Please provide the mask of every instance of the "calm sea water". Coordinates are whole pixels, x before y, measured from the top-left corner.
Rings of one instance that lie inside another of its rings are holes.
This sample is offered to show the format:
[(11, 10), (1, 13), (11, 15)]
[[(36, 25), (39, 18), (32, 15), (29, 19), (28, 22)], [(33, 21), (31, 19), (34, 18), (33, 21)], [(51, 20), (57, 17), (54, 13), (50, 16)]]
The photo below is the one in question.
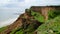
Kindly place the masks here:
[(19, 9), (0, 9), (0, 27), (1, 27), (11, 24), (18, 18), (20, 14), (25, 13), (22, 11), (17, 10)]

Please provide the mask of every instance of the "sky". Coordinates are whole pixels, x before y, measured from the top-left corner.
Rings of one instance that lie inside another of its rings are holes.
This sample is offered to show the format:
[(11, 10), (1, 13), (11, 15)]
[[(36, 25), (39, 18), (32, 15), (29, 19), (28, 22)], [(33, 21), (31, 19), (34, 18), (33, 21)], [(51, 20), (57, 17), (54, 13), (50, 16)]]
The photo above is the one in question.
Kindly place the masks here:
[(47, 6), (54, 5), (60, 5), (60, 0), (0, 0), (0, 27), (11, 24), (17, 19), (19, 15), (25, 12), (24, 10), (27, 8), (30, 8), (32, 6), (45, 6), (49, 5)]

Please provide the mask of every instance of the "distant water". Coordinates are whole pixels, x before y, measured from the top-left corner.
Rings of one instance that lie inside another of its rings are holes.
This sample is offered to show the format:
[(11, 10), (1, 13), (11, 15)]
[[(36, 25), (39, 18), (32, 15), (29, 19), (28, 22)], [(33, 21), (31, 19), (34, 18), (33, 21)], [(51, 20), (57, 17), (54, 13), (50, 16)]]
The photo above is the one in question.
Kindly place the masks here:
[(19, 16), (21, 14), (25, 12), (19, 11), (16, 9), (0, 9), (0, 27), (1, 27), (12, 24)]
[(14, 19), (9, 19), (5, 21), (0, 22), (0, 28), (11, 24), (16, 20), (18, 19), (16, 18), (12, 18)]

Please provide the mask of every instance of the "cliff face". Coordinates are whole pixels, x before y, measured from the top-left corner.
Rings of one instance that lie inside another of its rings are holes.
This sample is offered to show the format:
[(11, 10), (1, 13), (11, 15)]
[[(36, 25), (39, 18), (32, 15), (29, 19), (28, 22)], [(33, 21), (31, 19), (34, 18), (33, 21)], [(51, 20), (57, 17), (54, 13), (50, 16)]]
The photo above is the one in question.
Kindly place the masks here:
[[(28, 25), (29, 27), (32, 23), (32, 26), (30, 26), (34, 29), (35, 27), (37, 29), (38, 26), (42, 24), (36, 20), (34, 20), (32, 16), (28, 15), (28, 13), (23, 13), (25, 14), (21, 14), (18, 18), (13, 24), (9, 25), (7, 29), (6, 29), (2, 32), (0, 34), (9, 34), (13, 31), (12, 30), (16, 29), (20, 27), (23, 27), (23, 31), (28, 32), (26, 31), (25, 31)], [(34, 25), (33, 26), (33, 24), (34, 24)], [(34, 26), (35, 25), (37, 26)]]
[(51, 10), (60, 10), (60, 6), (32, 6), (30, 9), (34, 11), (39, 13), (44, 16), (46, 22), (47, 19), (48, 21), (48, 11)]
[[(25, 34), (27, 31), (25, 31), (28, 26), (32, 25), (31, 27), (38, 29), (36, 28), (40, 26), (39, 25), (43, 24), (38, 21), (33, 18), (35, 17), (31, 15), (31, 11), (32, 10), (39, 13), (44, 16), (45, 21), (48, 20), (48, 11), (51, 10), (57, 10), (57, 9), (60, 10), (60, 5), (59, 7), (55, 6), (32, 6), (30, 9), (30, 10), (28, 10), (26, 9), (24, 14), (21, 14), (18, 18), (13, 24), (9, 25), (7, 29), (6, 29), (2, 32), (0, 34), (8, 34), (14, 29), (18, 29), (16, 28), (23, 27), (24, 29)], [(56, 8), (56, 7), (57, 7), (58, 8)], [(33, 25), (33, 24), (34, 24), (35, 25)], [(35, 33), (36, 33), (36, 32), (35, 31)]]

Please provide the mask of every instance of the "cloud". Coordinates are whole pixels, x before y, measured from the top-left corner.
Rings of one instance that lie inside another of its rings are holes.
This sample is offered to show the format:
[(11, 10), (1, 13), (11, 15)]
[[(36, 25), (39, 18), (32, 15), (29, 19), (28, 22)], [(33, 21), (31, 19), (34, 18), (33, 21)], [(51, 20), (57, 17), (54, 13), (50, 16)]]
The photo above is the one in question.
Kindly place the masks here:
[(46, 1), (42, 0), (0, 0), (0, 7), (4, 7), (11, 8), (24, 8), (22, 7), (27, 8), (31, 6), (40, 6), (53, 5), (59, 5), (60, 4), (60, 0), (44, 0)]
[(11, 3), (13, 4), (8, 4), (4, 5), (4, 7), (13, 8), (18, 8), (20, 7), (16, 4)]
[(8, 0), (0, 0), (0, 4), (2, 4), (5, 3), (3, 4), (8, 3)]
[(3, 7), (6, 8), (6, 7), (9, 8), (18, 8), (19, 2), (23, 2), (25, 0), (0, 0), (0, 7), (3, 8)]
[[(14, 19), (12, 20), (13, 23), (13, 20), (15, 20), (14, 18), (18, 18), (16, 17), (17, 15), (12, 15), (13, 13), (20, 13), (23, 12), (24, 13), (25, 11), (24, 11), (27, 8), (31, 7), (32, 6), (60, 5), (60, 0), (0, 0), (0, 14), (1, 16), (0, 16), (0, 21), (1, 23), (0, 24), (3, 24), (1, 26), (10, 24), (11, 21), (10, 20), (11, 20), (11, 18)], [(7, 21), (3, 21), (5, 18)], [(10, 19), (8, 20), (9, 17)], [(6, 15), (4, 16), (4, 15)], [(5, 17), (6, 16), (6, 17)]]

